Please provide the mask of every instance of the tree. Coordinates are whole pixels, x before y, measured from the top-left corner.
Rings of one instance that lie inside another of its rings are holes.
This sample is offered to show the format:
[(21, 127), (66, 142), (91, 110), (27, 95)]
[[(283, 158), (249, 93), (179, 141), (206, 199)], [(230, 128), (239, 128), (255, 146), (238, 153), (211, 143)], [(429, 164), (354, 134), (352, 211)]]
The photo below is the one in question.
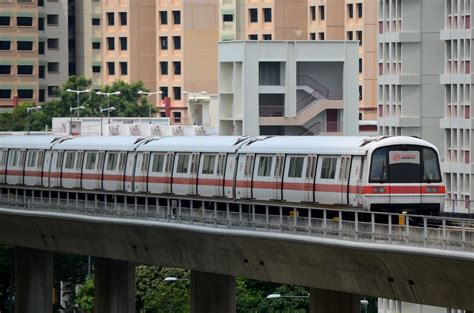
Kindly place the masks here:
[(94, 309), (94, 277), (90, 277), (86, 279), (86, 280), (80, 287), (78, 294), (76, 298), (76, 301), (78, 305), (83, 311), (88, 313), (92, 313)]

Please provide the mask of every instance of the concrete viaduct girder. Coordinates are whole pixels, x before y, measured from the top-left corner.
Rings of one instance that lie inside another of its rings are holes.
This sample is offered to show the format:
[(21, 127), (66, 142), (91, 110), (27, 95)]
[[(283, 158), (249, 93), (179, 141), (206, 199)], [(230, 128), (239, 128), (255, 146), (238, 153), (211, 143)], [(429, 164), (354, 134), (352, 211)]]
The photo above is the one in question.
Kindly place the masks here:
[(474, 309), (474, 254), (432, 249), (362, 243), (305, 236), (202, 227), (197, 225), (186, 225), (151, 221), (116, 219), (66, 214), (0, 209), (0, 242), (13, 245), (45, 250), (89, 255), (138, 263), (180, 267), (198, 271), (231, 276), (242, 276), (259, 280), (293, 284), (354, 294), (363, 294), (417, 303), (470, 310)]

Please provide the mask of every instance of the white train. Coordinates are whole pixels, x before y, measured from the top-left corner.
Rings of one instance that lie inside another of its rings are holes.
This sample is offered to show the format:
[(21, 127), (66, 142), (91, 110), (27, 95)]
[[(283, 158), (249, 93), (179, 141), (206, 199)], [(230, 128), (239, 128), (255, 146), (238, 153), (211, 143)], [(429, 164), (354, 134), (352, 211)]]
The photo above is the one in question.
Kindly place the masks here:
[(443, 209), (445, 190), (439, 164), (439, 154), (435, 146), (421, 139), (410, 137), (262, 137), (165, 137), (159, 138), (119, 137), (59, 137), (37, 136), (12, 136), (0, 138), (0, 187), (27, 186), (71, 190), (89, 190), (94, 193), (105, 191), (139, 194), (173, 195), (194, 198), (227, 198), (233, 201), (251, 201), (269, 203), (302, 204), (316, 206), (349, 206), (375, 211), (407, 211), (417, 213), (437, 214)]

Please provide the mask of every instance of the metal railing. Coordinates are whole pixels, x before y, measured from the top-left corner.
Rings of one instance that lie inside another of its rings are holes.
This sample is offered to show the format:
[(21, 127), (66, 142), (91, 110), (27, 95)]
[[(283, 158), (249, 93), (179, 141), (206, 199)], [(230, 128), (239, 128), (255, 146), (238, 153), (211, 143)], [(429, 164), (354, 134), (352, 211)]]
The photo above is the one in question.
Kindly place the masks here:
[(308, 127), (304, 127), (304, 132), (300, 135), (309, 136), (316, 136), (321, 134), (322, 133), (327, 133), (342, 132), (343, 130), (343, 123), (341, 122), (317, 122), (312, 125)]
[(262, 117), (280, 117), (284, 116), (285, 111), (285, 107), (283, 106), (272, 106), (264, 105), (266, 106), (260, 105), (259, 108), (259, 116)]
[(388, 213), (378, 213), (344, 209), (340, 210), (324, 208), (301, 207), (297, 208), (249, 203), (240, 203), (228, 202), (224, 199), (219, 200), (172, 198), (140, 195), (106, 193), (101, 195), (82, 193), (72, 193), (57, 191), (56, 194), (68, 194), (57, 198), (44, 196), (56, 191), (27, 192), (16, 189), (5, 188), (0, 195), (0, 207), (11, 209), (31, 210), (37, 212), (53, 212), (115, 218), (158, 221), (207, 227), (302, 235), (360, 242), (421, 247), (449, 250), (474, 252), (474, 221), (465, 219), (429, 216), (403, 215)]

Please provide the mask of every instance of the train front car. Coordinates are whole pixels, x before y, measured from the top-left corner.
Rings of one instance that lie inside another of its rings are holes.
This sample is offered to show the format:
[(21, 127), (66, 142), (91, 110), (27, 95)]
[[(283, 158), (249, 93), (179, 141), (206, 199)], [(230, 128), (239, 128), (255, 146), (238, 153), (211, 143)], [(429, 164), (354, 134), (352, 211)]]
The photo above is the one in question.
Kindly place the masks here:
[(373, 211), (408, 212), (408, 213), (437, 215), (444, 209), (445, 189), (440, 169), (439, 152), (435, 146), (421, 139), (401, 136), (403, 137), (389, 137), (370, 142), (368, 152), (369, 168), (367, 174), (365, 187), (363, 191), (364, 206)]

